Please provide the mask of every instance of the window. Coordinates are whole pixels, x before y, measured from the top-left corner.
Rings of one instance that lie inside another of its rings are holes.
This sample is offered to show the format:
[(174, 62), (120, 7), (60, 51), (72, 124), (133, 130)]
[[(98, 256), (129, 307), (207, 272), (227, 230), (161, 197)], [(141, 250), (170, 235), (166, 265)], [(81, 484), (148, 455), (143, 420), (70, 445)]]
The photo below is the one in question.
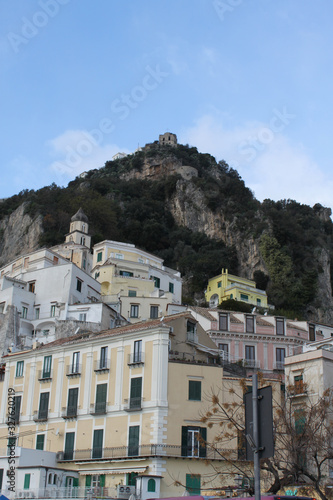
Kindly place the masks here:
[(155, 319), (158, 318), (159, 308), (159, 306), (153, 305), (151, 306), (150, 307), (150, 317), (151, 319)]
[(22, 396), (14, 396), (14, 405), (13, 409), (14, 411), (14, 415), (12, 415), (16, 424), (18, 424), (20, 419), (21, 398), (21, 397)]
[(24, 368), (24, 361), (18, 361), (16, 365), (16, 377), (21, 377), (23, 376)]
[(92, 459), (97, 458), (102, 458), (103, 450), (103, 429), (97, 429), (99, 430), (94, 430), (93, 441)]
[(97, 272), (96, 271), (95, 276), (96, 281), (97, 279), (100, 275), (100, 274), (101, 273)]
[(76, 290), (79, 292), (83, 291), (82, 290), (82, 282), (83, 284), (82, 280), (81, 280), (77, 278), (76, 285)]
[(56, 306), (57, 305), (53, 304), (52, 303), (50, 311), (50, 315), (51, 317), (55, 317), (56, 307)]
[(72, 360), (71, 373), (73, 374), (80, 373), (80, 352), (75, 352), (74, 351)]
[(303, 430), (304, 431), (306, 423), (306, 416), (304, 410), (305, 409), (296, 409), (294, 414), (295, 418), (295, 430), (297, 435), (302, 434)]
[(261, 307), (261, 299), (259, 298), (257, 298), (257, 306), (260, 307)]
[(246, 316), (246, 332), (249, 333), (254, 333), (254, 316)]
[(220, 288), (221, 288), (222, 284), (222, 283), (220, 280), (217, 284), (217, 287)]
[(187, 490), (190, 496), (200, 495), (201, 493), (201, 476), (198, 474), (186, 474), (186, 492)]
[(81, 245), (85, 245), (85, 237), (81, 237), (80, 242)]
[(219, 330), (226, 331), (228, 330), (228, 314), (226, 313), (220, 313), (219, 316)]
[(131, 297), (136, 297), (137, 295), (137, 294), (136, 290), (128, 290), (128, 296)]
[(67, 417), (73, 417), (77, 416), (78, 393), (78, 388), (70, 388), (68, 392), (68, 398), (66, 414)]
[(246, 365), (252, 367), (256, 366), (255, 365), (255, 347), (246, 345), (245, 348), (245, 357)]
[(229, 358), (229, 345), (224, 343), (219, 343), (218, 346), (220, 353), (220, 357), (224, 360), (228, 360)]
[(120, 276), (129, 277), (133, 277), (133, 272), (123, 271), (125, 270), (120, 270), (119, 273)]
[(134, 346), (133, 361), (135, 363), (140, 363), (142, 360), (142, 340), (138, 340), (134, 342)]
[(314, 341), (316, 340), (315, 335), (315, 325), (311, 324), (309, 324), (309, 339), (310, 341)]
[(81, 321), (85, 322), (87, 317), (87, 314), (85, 313), (80, 313), (79, 316), (79, 321)]
[(128, 441), (128, 456), (135, 456), (139, 455), (139, 442), (140, 426), (130, 426), (129, 428)]
[(201, 401), (201, 381), (199, 381), (189, 380), (189, 400), (192, 401)]
[(248, 295), (244, 294), (241, 293), (240, 296), (240, 300), (243, 301), (248, 302)]
[(97, 262), (101, 262), (102, 260), (102, 252), (98, 252), (97, 255)]
[(57, 265), (59, 260), (58, 257), (54, 256), (53, 259), (53, 265)]
[(153, 276), (154, 284), (154, 285), (156, 288), (160, 288), (160, 278), (156, 277)]
[(285, 331), (284, 318), (276, 318), (276, 334), (279, 335), (285, 335)]
[(303, 394), (305, 391), (305, 387), (303, 379), (303, 374), (294, 377), (294, 390), (295, 394)]
[(156, 490), (156, 484), (155, 479), (151, 478), (148, 480), (147, 491), (150, 492), (155, 492)]
[(45, 434), (41, 434), (36, 436), (36, 449), (39, 450), (44, 450), (44, 448)]
[(71, 460), (73, 459), (74, 451), (74, 445), (75, 433), (73, 432), (67, 432), (65, 436), (65, 441), (64, 456), (64, 460)]
[(170, 293), (174, 293), (174, 284), (170, 282), (169, 283), (169, 291)]
[(197, 324), (191, 321), (187, 321), (187, 341), (195, 343), (197, 343), (198, 339), (197, 338), (196, 325)]
[(124, 255), (119, 253), (115, 253), (115, 257), (116, 259), (120, 259), (123, 260), (124, 259)]
[(29, 282), (28, 286), (29, 292), (35, 293), (35, 281), (31, 282)]
[(40, 394), (40, 400), (38, 414), (38, 419), (41, 420), (47, 420), (48, 416), (49, 393), (50, 392), (45, 392)]
[(24, 306), (22, 306), (22, 318), (25, 319), (27, 318), (28, 312), (28, 308)]
[(136, 377), (131, 379), (130, 398), (130, 406), (129, 404), (130, 409), (141, 409), (142, 384), (142, 377)]
[(207, 428), (196, 427), (188, 426), (190, 427), (183, 426), (182, 428), (181, 455), (189, 457), (206, 457), (206, 448), (205, 443), (207, 439)]
[(100, 356), (100, 360), (99, 367), (100, 369), (104, 369), (107, 368), (108, 354), (108, 348), (106, 345), (105, 347), (101, 347)]
[(50, 378), (51, 378), (51, 372), (52, 360), (52, 356), (46, 356), (45, 355), (43, 364), (42, 377), (43, 379)]
[(285, 352), (285, 348), (276, 348), (276, 368), (281, 370), (284, 369)]
[(131, 472), (126, 474), (126, 485), (131, 486), (136, 486), (136, 478), (138, 475), (138, 473), (136, 472)]
[(24, 477), (24, 489), (29, 489), (30, 487), (30, 478), (31, 474), (30, 473), (26, 473)]
[(131, 304), (130, 309), (130, 317), (133, 318), (138, 318), (139, 316), (139, 305), (135, 304)]
[(107, 388), (107, 384), (106, 383), (97, 385), (96, 390), (95, 411), (96, 414), (102, 414), (106, 413), (106, 406)]
[(35, 319), (37, 319), (37, 321), (40, 317), (40, 308), (35, 308)]

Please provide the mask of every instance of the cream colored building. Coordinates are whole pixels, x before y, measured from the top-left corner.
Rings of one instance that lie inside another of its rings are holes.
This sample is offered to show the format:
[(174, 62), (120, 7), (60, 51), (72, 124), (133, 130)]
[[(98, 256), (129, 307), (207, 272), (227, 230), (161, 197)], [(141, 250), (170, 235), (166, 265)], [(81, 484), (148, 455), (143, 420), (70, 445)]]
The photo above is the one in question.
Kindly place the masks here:
[(106, 240), (95, 245), (93, 249), (93, 266), (92, 275), (101, 285), (102, 300), (115, 309), (132, 323), (150, 319), (154, 319), (166, 315), (168, 304), (181, 304), (182, 280), (179, 272), (164, 266), (162, 259), (147, 252), (137, 248), (132, 244)]
[[(97, 333), (84, 334), (57, 341), (28, 351), (10, 354), (4, 358), (6, 365), (4, 377), (0, 383), (1, 411), (0, 438), (6, 443), (9, 436), (6, 422), (8, 407), (8, 390), (14, 391), (17, 446), (24, 448), (36, 448), (57, 453), (58, 467), (79, 474), (79, 486), (88, 492), (119, 497), (136, 491), (137, 498), (163, 497), (183, 494), (186, 488), (193, 493), (199, 493), (204, 488), (235, 484), (234, 476), (221, 475), (206, 487), (204, 482), (210, 468), (205, 459), (228, 472), (228, 463), (209, 447), (203, 447), (202, 440), (212, 442), (216, 432), (200, 421), (202, 413), (209, 404), (209, 396), (212, 390), (220, 391), (222, 402), (230, 401), (230, 384), (240, 385), (238, 379), (223, 379), (223, 369), (217, 362), (217, 351), (215, 345), (189, 312)], [(224, 445), (234, 459), (239, 459), (237, 438)]]

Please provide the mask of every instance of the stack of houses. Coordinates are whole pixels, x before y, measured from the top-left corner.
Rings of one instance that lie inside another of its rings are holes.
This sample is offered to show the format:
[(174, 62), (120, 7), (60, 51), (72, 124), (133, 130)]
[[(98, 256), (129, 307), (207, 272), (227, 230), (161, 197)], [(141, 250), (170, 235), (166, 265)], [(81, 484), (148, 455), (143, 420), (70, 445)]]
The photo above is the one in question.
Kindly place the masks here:
[[(182, 279), (179, 272), (164, 266), (163, 260), (128, 243), (104, 241), (91, 248), (88, 219), (81, 209), (73, 216), (65, 242), (50, 249), (42, 249), (20, 257), (0, 269), (0, 340), (3, 353), (0, 374), (0, 489), (7, 496), (10, 473), (8, 458), (12, 451), (16, 469), (16, 498), (82, 498), (98, 496), (127, 499), (132, 495), (141, 500), (175, 495), (225, 492), (229, 488), (241, 488), (230, 468), (230, 460), (244, 465), (243, 436), (235, 435), (221, 447), (212, 445), (218, 433), (202, 420), (202, 415), (211, 406), (212, 393), (218, 393), (221, 404), (233, 402), (234, 394), (241, 398), (243, 385), (251, 386), (251, 375), (260, 369), (272, 387), (275, 401), (284, 397), (284, 382), (305, 376), (308, 393), (318, 393), (330, 384), (333, 358), (331, 342), (333, 327), (258, 313), (256, 306), (267, 306), (267, 297), (248, 282), (229, 275), (225, 270), (209, 284), (213, 296), (221, 289), (221, 298), (231, 292), (236, 297), (247, 289), (249, 303), (254, 305), (252, 313), (229, 312), (216, 307), (221, 300), (206, 296), (212, 308), (190, 307), (181, 304)], [(8, 429), (9, 417), (15, 423), (15, 432), (9, 436)], [(321, 376), (315, 376), (317, 367)]]

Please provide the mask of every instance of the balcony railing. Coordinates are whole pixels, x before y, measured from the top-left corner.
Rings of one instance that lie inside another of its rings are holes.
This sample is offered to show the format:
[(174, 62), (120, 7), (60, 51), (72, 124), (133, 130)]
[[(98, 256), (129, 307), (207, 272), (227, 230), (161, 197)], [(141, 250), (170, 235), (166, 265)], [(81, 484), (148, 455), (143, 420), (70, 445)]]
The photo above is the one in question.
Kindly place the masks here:
[(77, 405), (75, 406), (71, 406), (63, 407), (62, 410), (61, 417), (65, 419), (75, 418), (77, 417), (78, 409)]
[(128, 365), (143, 364), (144, 364), (144, 353), (142, 352), (133, 352), (135, 353), (130, 353), (128, 356)]
[(186, 337), (187, 342), (193, 343), (197, 344), (198, 342), (198, 337), (197, 333), (193, 332), (187, 332), (187, 339)]
[(69, 499), (105, 498), (117, 498), (117, 492), (116, 488), (112, 487), (62, 487), (50, 485), (49, 486), (40, 488), (16, 489), (16, 493), (15, 498), (30, 499)]
[(285, 367), (284, 361), (276, 361), (274, 364), (274, 370), (278, 370), (283, 371), (284, 369), (284, 365)]
[(66, 374), (66, 376), (71, 377), (80, 376), (81, 374), (81, 364), (76, 364), (78, 363), (74, 364), (67, 365)]
[(141, 410), (142, 408), (142, 402), (143, 398), (141, 397), (131, 397), (133, 398), (125, 399), (124, 402), (124, 410), (128, 411), (132, 411)]
[(41, 381), (48, 381), (52, 380), (52, 370), (46, 370), (48, 371), (43, 370), (39, 370), (38, 380)]
[(90, 409), (90, 413), (94, 415), (105, 414), (107, 413), (107, 409), (108, 403), (106, 402), (98, 402), (94, 404), (91, 404)]
[(238, 449), (221, 449), (215, 450), (208, 447), (207, 446), (205, 456), (199, 457), (197, 453), (192, 456), (184, 457), (182, 446), (178, 445), (156, 444), (149, 444), (147, 445), (138, 445), (119, 447), (78, 450), (74, 450), (70, 453), (61, 451), (57, 453), (57, 462), (70, 461), (74, 461), (93, 460), (97, 458), (114, 460), (132, 457), (177, 457), (202, 459), (217, 460), (221, 460), (225, 459), (232, 460), (236, 460), (238, 455)]
[(260, 368), (260, 361), (255, 359), (244, 359), (243, 362), (243, 366), (249, 368)]
[(303, 382), (298, 382), (294, 384), (296, 385), (290, 386), (288, 386), (288, 391), (291, 396), (295, 396), (306, 395), (307, 393), (307, 384)]
[(102, 358), (96, 361), (95, 362), (94, 367), (94, 371), (96, 372), (109, 371), (110, 369), (110, 361), (111, 360)]
[(36, 423), (37, 422), (47, 421), (48, 417), (48, 410), (37, 410), (39, 411), (34, 411), (33, 415), (33, 419)]

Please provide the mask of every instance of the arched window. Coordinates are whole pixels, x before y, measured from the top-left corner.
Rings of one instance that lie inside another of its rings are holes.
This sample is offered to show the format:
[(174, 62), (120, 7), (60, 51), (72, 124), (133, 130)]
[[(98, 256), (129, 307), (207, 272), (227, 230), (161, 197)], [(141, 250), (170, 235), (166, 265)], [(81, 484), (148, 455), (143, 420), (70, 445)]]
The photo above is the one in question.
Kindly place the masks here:
[(57, 483), (57, 474), (54, 474), (53, 483), (55, 486)]
[(147, 491), (150, 492), (155, 492), (156, 490), (156, 483), (154, 479), (150, 478), (148, 481), (148, 486)]
[(52, 484), (52, 479), (53, 475), (51, 472), (48, 477), (48, 484)]

